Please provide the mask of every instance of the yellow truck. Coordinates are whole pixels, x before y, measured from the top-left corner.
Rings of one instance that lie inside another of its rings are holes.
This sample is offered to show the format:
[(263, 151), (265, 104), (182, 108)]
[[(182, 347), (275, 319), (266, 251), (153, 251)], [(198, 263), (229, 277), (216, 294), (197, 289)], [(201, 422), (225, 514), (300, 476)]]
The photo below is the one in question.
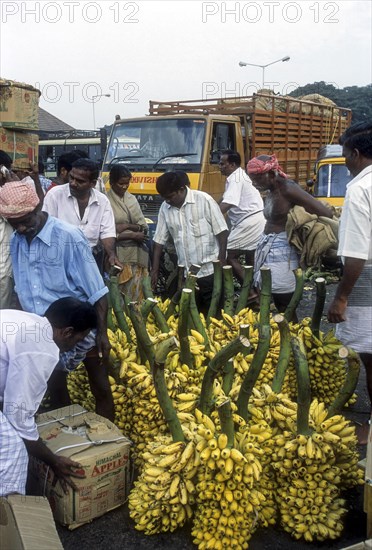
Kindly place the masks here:
[(308, 181), (307, 185), (314, 196), (320, 199), (325, 200), (336, 207), (342, 207), (346, 191), (346, 187), (348, 183), (352, 178), (350, 173), (345, 164), (345, 159), (342, 155), (342, 146), (335, 144), (329, 144), (319, 149), (318, 157), (314, 167), (314, 177)]
[[(351, 123), (351, 111), (340, 107), (293, 98), (263, 93), (258, 93), (252, 96), (232, 98), (162, 102), (150, 101), (148, 117), (115, 120), (109, 140), (102, 172), (106, 185), (110, 169), (114, 163), (124, 163), (133, 174), (130, 192), (136, 196), (145, 215), (155, 223), (162, 200), (156, 191), (156, 179), (167, 170), (179, 169), (187, 172), (192, 188), (207, 192), (217, 200), (221, 199), (225, 184), (225, 177), (221, 176), (218, 163), (222, 149), (236, 149), (246, 161), (259, 154), (276, 154), (285, 172), (304, 187), (311, 176), (319, 148), (326, 144), (337, 143), (339, 136)], [(131, 147), (125, 146), (131, 138)]]

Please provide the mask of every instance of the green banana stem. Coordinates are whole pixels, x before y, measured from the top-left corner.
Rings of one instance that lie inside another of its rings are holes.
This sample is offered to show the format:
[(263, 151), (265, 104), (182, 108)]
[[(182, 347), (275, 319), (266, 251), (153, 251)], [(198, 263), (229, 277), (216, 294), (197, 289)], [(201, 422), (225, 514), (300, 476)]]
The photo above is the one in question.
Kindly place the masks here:
[(253, 272), (254, 274), (253, 266), (242, 266), (244, 273), (243, 283), (242, 284), (239, 297), (236, 308), (235, 314), (237, 314), (246, 307), (253, 279)]
[(109, 290), (111, 298), (113, 310), (119, 327), (126, 335), (128, 342), (131, 342), (130, 330), (123, 311), (120, 298), (120, 294), (117, 276), (110, 276), (110, 281)]
[(291, 336), (288, 323), (284, 316), (280, 314), (276, 314), (273, 319), (278, 325), (280, 333), (280, 350), (275, 372), (272, 384), (272, 390), (276, 393), (280, 393), (282, 388), (286, 372), (289, 362), (291, 354)]
[(344, 405), (349, 401), (355, 390), (357, 385), (361, 364), (361, 360), (358, 353), (353, 350), (353, 349), (345, 347), (341, 347), (339, 351), (340, 357), (347, 359), (348, 367), (345, 382), (339, 393), (333, 402), (329, 407), (327, 417), (328, 418), (340, 413)]
[(234, 290), (233, 271), (231, 266), (225, 265), (222, 269), (223, 273), (224, 295), (224, 310), (226, 314), (233, 315), (234, 313)]
[(179, 420), (171, 398), (168, 393), (165, 377), (164, 367), (167, 356), (171, 350), (178, 348), (177, 341), (174, 337), (170, 337), (158, 344), (155, 349), (154, 361), (153, 365), (152, 372), (156, 394), (166, 422), (170, 431), (174, 442), (181, 441), (185, 441), (185, 437), (182, 428), (180, 420)]
[(288, 305), (285, 312), (284, 311), (284, 316), (288, 322), (294, 320), (296, 316), (296, 309), (302, 297), (303, 292), (304, 280), (303, 272), (301, 268), (296, 268), (294, 272), (296, 283), (295, 290), (289, 304)]
[(261, 326), (269, 325), (270, 321), (270, 315), (271, 293), (271, 288), (272, 284), (271, 275), (271, 269), (264, 267), (260, 268), (261, 278), (260, 304), (259, 322)]
[(246, 374), (240, 389), (237, 401), (238, 413), (243, 419), (247, 421), (249, 416), (248, 409), (248, 402), (255, 384), (265, 361), (266, 357), (270, 347), (270, 337), (271, 333), (270, 326), (271, 281), (271, 270), (268, 268), (260, 268), (261, 276), (260, 310), (259, 323), (259, 340), (250, 368)]
[(190, 303), (192, 291), (191, 289), (185, 288), (182, 292), (180, 304), (180, 311), (178, 328), (180, 344), (180, 359), (182, 364), (186, 364), (189, 368), (193, 368), (193, 359), (192, 354), (190, 350), (190, 345), (188, 337), (189, 331), (189, 315)]
[(249, 324), (243, 324), (239, 326), (239, 334), (240, 336), (244, 336), (247, 338), (249, 338), (250, 326)]
[(180, 301), (182, 290), (183, 289), (178, 289), (174, 294), (170, 300), (169, 304), (164, 315), (166, 320), (168, 321), (168, 320), (171, 316), (171, 315), (175, 314), (177, 306), (178, 306)]
[(141, 307), (141, 314), (145, 323), (149, 314), (151, 313), (155, 306), (156, 306), (157, 302), (154, 298), (146, 298)]
[[(155, 322), (157, 326), (162, 333), (168, 333), (170, 330), (165, 317), (157, 304), (153, 309), (153, 313), (155, 318)], [(143, 290), (145, 298), (154, 298), (151, 286), (151, 278), (148, 276), (143, 278), (142, 283)]]
[(291, 343), (295, 364), (297, 380), (297, 401), (298, 405), (297, 412), (297, 434), (301, 434), (306, 436), (310, 435), (313, 431), (309, 426), (309, 413), (311, 401), (311, 391), (309, 369), (304, 345), (301, 339), (296, 336), (292, 336)]
[(234, 368), (233, 361), (231, 358), (225, 365), (222, 370), (223, 381), (222, 384), (222, 388), (225, 394), (225, 395), (229, 395), (230, 391), (231, 391), (234, 379), (235, 372)]
[(137, 344), (142, 362), (145, 363), (147, 359), (149, 362), (150, 368), (152, 368), (154, 361), (154, 351), (152, 343), (147, 332), (145, 324), (140, 311), (139, 306), (136, 302), (130, 302), (129, 306), (130, 316), (137, 338)]
[(215, 378), (221, 373), (222, 369), (230, 359), (240, 352), (248, 353), (250, 347), (250, 343), (248, 339), (242, 336), (239, 336), (228, 344), (217, 353), (210, 362), (204, 374), (202, 384), (199, 408), (205, 414), (209, 415), (212, 405), (213, 383)]
[(108, 306), (107, 319), (107, 328), (114, 332), (116, 328), (113, 317), (112, 301), (110, 291), (110, 284), (108, 281), (106, 284), (107, 288), (108, 286), (109, 292), (107, 295)]
[(259, 341), (251, 364), (247, 373), (246, 374), (241, 386), (236, 404), (238, 409), (237, 412), (244, 420), (248, 421), (248, 402), (265, 360), (270, 347), (270, 325), (265, 325), (260, 327), (259, 328)]
[(189, 311), (190, 313), (191, 321), (195, 330), (197, 331), (203, 336), (205, 348), (208, 352), (210, 349), (210, 344), (208, 336), (200, 316), (197, 306), (195, 296), (195, 288), (197, 281), (196, 275), (190, 273), (186, 280), (186, 288), (192, 289), (192, 294), (191, 294)]
[(207, 315), (207, 325), (209, 325), (211, 317), (216, 317), (220, 306), (222, 290), (222, 268), (221, 264), (219, 260), (213, 262), (214, 272), (214, 279), (212, 296), (210, 306)]
[(177, 291), (178, 291), (182, 290), (184, 282), (184, 278), (185, 268), (183, 265), (178, 265), (177, 268)]
[(221, 427), (221, 432), (227, 435), (228, 440), (227, 447), (231, 449), (234, 445), (235, 433), (235, 428), (233, 418), (233, 414), (231, 406), (231, 402), (230, 399), (226, 399), (222, 404), (217, 407), (217, 411), (219, 416)]
[(313, 333), (315, 337), (319, 339), (321, 318), (323, 313), (326, 296), (326, 283), (324, 278), (319, 277), (315, 280), (316, 286), (316, 300), (312, 316), (311, 327)]

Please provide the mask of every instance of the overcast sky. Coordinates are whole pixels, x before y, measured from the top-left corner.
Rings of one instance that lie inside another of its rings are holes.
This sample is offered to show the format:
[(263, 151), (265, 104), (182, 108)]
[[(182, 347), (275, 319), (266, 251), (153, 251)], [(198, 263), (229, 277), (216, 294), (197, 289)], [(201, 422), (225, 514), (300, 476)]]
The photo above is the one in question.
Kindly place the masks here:
[(142, 116), (147, 113), (149, 100), (176, 100), (221, 97), (250, 94), (262, 86), (262, 69), (258, 67), (238, 67), (239, 60), (261, 65), (290, 56), (290, 61), (276, 63), (266, 68), (265, 85), (281, 93), (289, 92), (298, 86), (323, 80), (338, 87), (353, 85), (363, 86), (372, 83), (371, 0), (299, 1), (262, 0), (254, 2), (178, 1), (86, 1), (74, 0), (10, 1), (2, 0), (0, 4), (1, 15), (0, 74), (4, 78), (26, 82), (39, 87), (43, 94), (39, 105), (76, 128), (93, 129), (93, 113), (92, 96), (105, 93), (111, 96), (96, 98), (94, 107), (96, 127), (111, 123), (117, 113), (123, 117)]

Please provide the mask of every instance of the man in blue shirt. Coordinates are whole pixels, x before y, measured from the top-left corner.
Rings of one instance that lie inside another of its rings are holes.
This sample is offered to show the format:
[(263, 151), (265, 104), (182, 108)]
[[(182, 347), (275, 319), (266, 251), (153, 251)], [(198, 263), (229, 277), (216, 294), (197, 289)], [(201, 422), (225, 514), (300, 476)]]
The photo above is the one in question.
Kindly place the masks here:
[(49, 389), (54, 408), (70, 403), (66, 384), (67, 373), (75, 368), (80, 362), (84, 361), (93, 394), (96, 400), (96, 412), (112, 420), (114, 416), (114, 409), (111, 391), (107, 376), (107, 369), (110, 346), (107, 334), (107, 289), (97, 267), (88, 242), (80, 230), (41, 211), (41, 204), (32, 186), (22, 181), (7, 182), (0, 190), (0, 215), (6, 218), (15, 231), (10, 247), (16, 291), (20, 305), (24, 311), (43, 315), (51, 303), (62, 297), (70, 296), (89, 303), (94, 306), (97, 314), (97, 332), (93, 331), (71, 351), (61, 354), (60, 362), (50, 379)]

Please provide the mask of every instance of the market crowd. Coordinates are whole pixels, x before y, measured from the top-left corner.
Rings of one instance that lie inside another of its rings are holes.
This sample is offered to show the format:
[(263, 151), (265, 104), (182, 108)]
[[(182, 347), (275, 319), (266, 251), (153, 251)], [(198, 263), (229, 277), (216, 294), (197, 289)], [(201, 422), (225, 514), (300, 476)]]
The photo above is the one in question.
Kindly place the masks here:
[[(57, 176), (51, 181), (43, 175), (43, 165), (32, 165), (27, 173), (13, 172), (12, 159), (0, 150), (0, 309), (1, 323), (0, 384), (0, 496), (12, 493), (25, 493), (28, 454), (35, 455), (48, 463), (66, 488), (79, 465), (72, 460), (54, 455), (40, 440), (34, 416), (47, 390), (53, 409), (69, 404), (66, 376), (82, 362), (86, 367), (98, 414), (113, 420), (114, 410), (108, 375), (110, 345), (107, 333), (108, 293), (107, 277), (115, 272), (122, 291), (131, 302), (143, 299), (141, 283), (144, 277), (150, 276), (153, 289), (157, 289), (164, 246), (171, 240), (185, 277), (192, 266), (197, 266), (197, 304), (201, 312), (207, 312), (213, 289), (214, 261), (231, 267), (240, 284), (244, 277), (243, 263), (254, 266), (253, 286), (249, 299), (252, 304), (260, 297), (260, 267), (270, 267), (272, 280), (272, 300), (278, 312), (285, 311), (295, 290), (294, 270), (300, 265), (301, 252), (289, 241), (287, 221), (295, 208), (325, 220), (333, 219), (333, 210), (325, 203), (318, 201), (285, 174), (274, 155), (261, 155), (250, 160), (245, 168), (238, 152), (224, 149), (220, 155), (219, 169), (226, 178), (225, 190), (219, 204), (207, 193), (191, 188), (186, 171), (168, 171), (157, 178), (156, 189), (163, 200), (152, 242), (148, 238), (148, 225), (136, 198), (128, 191), (132, 175), (125, 164), (114, 164), (109, 175), (110, 189), (106, 192), (99, 177), (99, 166), (79, 150), (64, 154), (58, 159)], [(369, 395), (372, 401), (372, 123), (362, 123), (349, 128), (340, 139), (346, 164), (354, 179), (348, 185), (339, 228), (338, 255), (342, 258), (343, 274), (328, 312), (329, 321), (337, 324), (337, 335), (342, 342), (358, 351), (366, 369)], [(366, 427), (360, 439), (366, 438)]]

